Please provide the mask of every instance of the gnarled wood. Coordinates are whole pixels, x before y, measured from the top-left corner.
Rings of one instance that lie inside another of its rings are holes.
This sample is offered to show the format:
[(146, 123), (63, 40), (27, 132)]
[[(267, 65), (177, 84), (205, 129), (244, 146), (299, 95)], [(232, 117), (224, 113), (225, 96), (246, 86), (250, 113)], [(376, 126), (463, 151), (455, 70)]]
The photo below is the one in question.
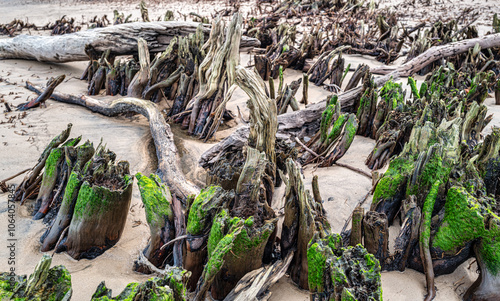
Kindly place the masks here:
[(387, 74), (395, 71), (399, 73), (400, 76), (409, 76), (419, 71), (426, 66), (439, 59), (454, 55), (460, 54), (468, 51), (478, 45), (483, 49), (498, 47), (500, 47), (500, 33), (488, 35), (478, 38), (468, 39), (450, 43), (445, 45), (432, 47), (423, 53), (401, 66), (395, 67), (382, 66), (371, 70), (372, 73), (377, 74)]

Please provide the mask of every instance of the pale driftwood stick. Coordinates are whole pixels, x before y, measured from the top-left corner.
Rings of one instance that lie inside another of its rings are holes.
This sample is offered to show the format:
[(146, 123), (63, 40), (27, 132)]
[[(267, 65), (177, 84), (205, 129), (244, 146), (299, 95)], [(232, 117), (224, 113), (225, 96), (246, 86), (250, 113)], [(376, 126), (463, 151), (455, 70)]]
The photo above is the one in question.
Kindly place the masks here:
[[(82, 95), (78, 96), (56, 92), (54, 92), (51, 97), (56, 101), (84, 106), (92, 111), (108, 116), (114, 116), (128, 112), (136, 112), (146, 117), (149, 121), (151, 133), (155, 144), (158, 161), (158, 174), (164, 183), (166, 183), (173, 192), (180, 197), (185, 198), (190, 195), (199, 193), (200, 189), (186, 179), (179, 164), (178, 152), (174, 143), (173, 134), (169, 126), (156, 105), (152, 102), (136, 98), (126, 97), (113, 100), (100, 100)], [(28, 89), (37, 93), (41, 93), (43, 88), (27, 83)]]
[(362, 170), (362, 169), (357, 168), (344, 163), (337, 162), (333, 163), (338, 166), (346, 168), (356, 172), (369, 178), (369, 179), (373, 179), (372, 178), (371, 174), (367, 172)]
[[(166, 276), (173, 272), (182, 270), (181, 268), (172, 266), (166, 265), (164, 269), (160, 269), (153, 265), (144, 255), (142, 251), (139, 254), (138, 259), (136, 263), (138, 265), (143, 266), (147, 268), (153, 273), (157, 274), (159, 276)], [(188, 277), (190, 274), (190, 272), (188, 272)]]
[(498, 33), (472, 39), (468, 39), (439, 46), (432, 47), (408, 62), (397, 67), (382, 66), (371, 70), (372, 74), (387, 74), (394, 71), (398, 72), (400, 76), (408, 76), (415, 73), (436, 60), (450, 56), (460, 54), (466, 52), (477, 44), (483, 49), (496, 47), (500, 47), (500, 33)]
[[(137, 39), (142, 38), (147, 41), (150, 52), (159, 52), (164, 51), (174, 36), (186, 36), (191, 33), (195, 33), (199, 23), (193, 22), (165, 21), (161, 22), (138, 22), (128, 23), (78, 32), (69, 34), (53, 36), (40, 36), (20, 35), (13, 38), (0, 40), (0, 59), (24, 59), (53, 62), (85, 61), (89, 59), (84, 50), (86, 45), (90, 45), (97, 51), (102, 52), (110, 48), (112, 55), (128, 55), (137, 53)], [(243, 36), (239, 47), (260, 47), (260, 41), (256, 39)], [(203, 24), (203, 29), (207, 38), (210, 31), (210, 25)]]

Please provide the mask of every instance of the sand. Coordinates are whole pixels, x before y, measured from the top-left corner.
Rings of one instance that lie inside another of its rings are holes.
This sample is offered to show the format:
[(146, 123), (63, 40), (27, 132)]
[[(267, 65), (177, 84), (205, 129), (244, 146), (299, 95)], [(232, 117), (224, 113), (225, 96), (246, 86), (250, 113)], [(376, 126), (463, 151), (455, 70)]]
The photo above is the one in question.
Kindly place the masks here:
[[(109, 118), (76, 106), (64, 104), (49, 100), (46, 107), (29, 110), (24, 118), (0, 125), (0, 180), (22, 170), (33, 166), (46, 144), (70, 122), (73, 124), (72, 137), (80, 135), (97, 145), (101, 139), (116, 153), (118, 159), (129, 160), (132, 174), (138, 172), (149, 174), (155, 170), (155, 159), (151, 152), (151, 138), (146, 120), (141, 116)], [(73, 300), (89, 300), (97, 285), (102, 281), (117, 294), (130, 282), (143, 281), (149, 277), (132, 271), (132, 263), (147, 243), (149, 232), (138, 189), (134, 183), (132, 203), (123, 235), (116, 245), (94, 260), (74, 260), (64, 253), (54, 255), (52, 263), (65, 265), (72, 274)], [(343, 167), (315, 168), (307, 166), (304, 170), (306, 188), (310, 189), (312, 177), (318, 175), (321, 194), (325, 200), (324, 206), (334, 232), (340, 232), (351, 212), (371, 187), (371, 179)], [(136, 5), (117, 2), (103, 2), (98, 4), (39, 1), (0, 1), (3, 13), (0, 17), (0, 24), (16, 18), (22, 18), (41, 25), (65, 15), (82, 20), (105, 13), (111, 16), (114, 8), (139, 17)], [(43, 86), (48, 78), (64, 73), (68, 77), (56, 90), (75, 94), (84, 93), (87, 85), (78, 79), (86, 66), (85, 62), (54, 64), (17, 60), (0, 60), (0, 76), (21, 85), (27, 80)], [(41, 221), (32, 221), (30, 217), (30, 204), (17, 208), (16, 230), (15, 234), (17, 239), (16, 274), (30, 274), (41, 256), (39, 238), (46, 228)], [(423, 274), (407, 268), (405, 272), (382, 272), (383, 300), (422, 300), (425, 293), (425, 278)], [(196, 163), (201, 154), (216, 142), (203, 143), (188, 136), (176, 124), (172, 128), (181, 158), (181, 165), (187, 177), (199, 186), (203, 186), (206, 172)], [(471, 259), (459, 267), (454, 273), (436, 278), (438, 293), (436, 300), (461, 300), (461, 296), (477, 277), (476, 266)], [(375, 144), (374, 140), (357, 136), (351, 147), (340, 161), (370, 172), (363, 162)], [(309, 292), (298, 289), (286, 275), (272, 287), (272, 300), (300, 301), (309, 299)], [(0, 82), (0, 98), (12, 105), (16, 105), (37, 96), (31, 92), (19, 86)], [(236, 115), (240, 107), (243, 118), (247, 120), (246, 94), (238, 88), (227, 107)], [(6, 243), (7, 217), (7, 194), (0, 194), (0, 226), (2, 245)], [(182, 4), (184, 14), (193, 11), (207, 15), (215, 10), (212, 2)], [(162, 15), (168, 8), (173, 9), (179, 16), (180, 2), (170, 2), (156, 5), (149, 10), (153, 20)], [(346, 60), (354, 69), (360, 62), (375, 66), (382, 65), (372, 58), (359, 55), (345, 55)], [(309, 99), (311, 103), (321, 101), (331, 93), (311, 84)], [(490, 97), (485, 103), (494, 115), (491, 125), (500, 125), (500, 109)], [(242, 122), (238, 118), (228, 125), (232, 127), (218, 132), (216, 138), (221, 139), (231, 133)], [(0, 251), (0, 271), (5, 271), (11, 267), (7, 264), (8, 250), (2, 247)], [(284, 75), (287, 83), (303, 76), (300, 72), (287, 69)], [(19, 116), (18, 111), (0, 115), (0, 120), (6, 122), (12, 116)], [(241, 53), (242, 66), (249, 64), (249, 54)], [(399, 231), (396, 223), (390, 230), (390, 237), (395, 237)], [(277, 189), (275, 196), (281, 201), (283, 187)], [(8, 183), (17, 184), (23, 179), (19, 177)], [(363, 204), (368, 210), (371, 197)], [(406, 84), (406, 78), (399, 81)], [(0, 110), (5, 109), (0, 103)]]

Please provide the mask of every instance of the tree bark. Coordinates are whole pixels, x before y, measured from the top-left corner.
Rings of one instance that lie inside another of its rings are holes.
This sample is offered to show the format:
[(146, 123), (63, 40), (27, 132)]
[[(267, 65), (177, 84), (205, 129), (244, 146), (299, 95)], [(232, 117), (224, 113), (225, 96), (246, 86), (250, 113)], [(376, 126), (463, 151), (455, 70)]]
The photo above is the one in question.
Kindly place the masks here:
[[(191, 33), (195, 33), (199, 24), (194, 22), (164, 21), (162, 22), (140, 22), (128, 23), (78, 32), (69, 34), (54, 36), (39, 36), (21, 35), (0, 41), (0, 59), (26, 59), (47, 62), (56, 62), (85, 61), (89, 59), (84, 50), (87, 45), (91, 45), (96, 51), (103, 52), (111, 48), (111, 55), (129, 55), (137, 53), (137, 38), (143, 38), (148, 44), (149, 51), (153, 53), (164, 51), (173, 37), (179, 35), (186, 36)], [(260, 47), (260, 42), (255, 38), (242, 37), (240, 47)], [(210, 30), (210, 25), (204, 25), (204, 32), (207, 37)]]
[(291, 262), (294, 253), (290, 252), (284, 260), (278, 260), (273, 264), (247, 273), (238, 283), (235, 287), (224, 299), (224, 301), (236, 301), (259, 300), (267, 300), (269, 296), (267, 290), (284, 276)]
[[(147, 260), (157, 268), (162, 268), (166, 259), (169, 250), (161, 247), (167, 242), (175, 238), (174, 219), (172, 207), (172, 197), (167, 187), (161, 183), (160, 179), (157, 175), (151, 174), (149, 178), (140, 173), (136, 173), (136, 177), (138, 181), (138, 186), (141, 194), (141, 198), (144, 205), (146, 215), (146, 219), (150, 229), (150, 240), (143, 253)], [(137, 272), (148, 273), (152, 271), (147, 270), (142, 266), (136, 264), (134, 267)]]
[(383, 264), (388, 255), (389, 250), (388, 247), (388, 241), (389, 237), (388, 224), (387, 218), (385, 214), (372, 211), (368, 211), (363, 220), (364, 240), (364, 244), (368, 252), (375, 255), (375, 256), (381, 263), (382, 268)]

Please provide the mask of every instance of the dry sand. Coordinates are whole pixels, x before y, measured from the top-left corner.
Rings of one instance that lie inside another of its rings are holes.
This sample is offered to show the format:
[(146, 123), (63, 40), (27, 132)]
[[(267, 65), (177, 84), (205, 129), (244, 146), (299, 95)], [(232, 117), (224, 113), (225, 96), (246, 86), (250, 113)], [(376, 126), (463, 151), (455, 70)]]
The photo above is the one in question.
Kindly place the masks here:
[[(155, 171), (155, 160), (150, 155), (151, 139), (147, 122), (142, 116), (110, 118), (93, 113), (84, 108), (64, 104), (49, 100), (46, 107), (29, 110), (25, 118), (15, 119), (13, 123), (0, 123), (0, 180), (19, 171), (33, 166), (45, 145), (69, 123), (73, 124), (72, 137), (79, 135), (97, 144), (102, 138), (109, 148), (117, 153), (117, 158), (130, 161), (131, 173), (141, 172), (147, 174)], [(132, 203), (123, 235), (116, 245), (94, 260), (74, 260), (64, 253), (54, 255), (53, 264), (63, 264), (71, 271), (73, 287), (73, 300), (88, 300), (101, 280), (117, 294), (130, 282), (143, 281), (149, 277), (132, 272), (132, 263), (146, 244), (149, 234), (138, 189), (134, 183)], [(346, 219), (359, 201), (371, 189), (371, 179), (345, 168), (334, 166), (327, 168), (304, 167), (306, 188), (310, 189), (312, 177), (318, 174), (321, 193), (333, 231), (340, 232)], [(16, 18), (29, 18), (30, 22), (42, 25), (66, 14), (84, 20), (95, 15), (106, 13), (110, 16), (113, 9), (134, 13), (134, 18), (139, 16), (136, 5), (126, 5), (119, 2), (93, 4), (68, 4), (61, 1), (53, 1), (49, 4), (38, 1), (0, 1), (3, 13), (0, 17), (0, 24)], [(87, 63), (83, 62), (60, 64), (46, 64), (37, 62), (17, 60), (0, 60), (0, 76), (22, 85), (27, 80), (43, 85), (50, 76), (66, 74), (66, 81), (58, 87), (58, 91), (77, 94), (86, 92), (86, 84), (78, 79)], [(41, 221), (31, 221), (28, 205), (18, 208), (15, 233), (17, 238), (16, 273), (29, 274), (41, 257), (39, 239), (45, 228)], [(408, 268), (405, 272), (382, 272), (383, 300), (422, 300), (425, 293), (425, 276)], [(182, 167), (188, 178), (200, 186), (204, 184), (205, 172), (196, 164), (200, 155), (214, 143), (202, 143), (189, 137), (177, 126), (172, 126), (182, 160)], [(457, 269), (453, 274), (437, 277), (436, 282), (438, 293), (436, 300), (460, 300), (464, 292), (477, 277), (475, 264), (469, 264), (474, 260), (469, 260)], [(374, 140), (357, 136), (351, 147), (341, 161), (367, 171), (364, 160), (375, 144)], [(271, 300), (303, 301), (309, 299), (308, 292), (299, 289), (285, 276), (273, 287)], [(21, 87), (0, 82), (0, 97), (12, 105), (17, 105), (36, 95)], [(183, 12), (197, 11), (206, 14), (214, 10), (211, 2), (186, 5), (176, 2), (169, 2), (152, 8), (149, 16), (160, 17), (169, 6), (176, 11), (183, 5)], [(245, 103), (248, 96), (238, 88), (228, 106), (235, 114), (240, 107), (244, 118), (249, 118)], [(2, 245), (6, 243), (7, 217), (7, 194), (0, 194), (0, 226)], [(372, 58), (356, 55), (345, 55), (346, 60), (354, 69), (358, 63), (366, 63), (372, 66), (381, 65)], [(313, 103), (325, 99), (329, 92), (311, 85), (309, 101)], [(490, 113), (495, 113), (492, 125), (500, 125), (500, 112), (493, 99), (489, 98), (485, 101)], [(0, 252), (0, 272), (9, 269), (7, 262), (8, 249), (1, 247)], [(286, 69), (285, 74), (286, 83), (299, 78), (302, 73)], [(5, 122), (12, 116), (18, 116), (18, 111), (0, 115), (0, 120)], [(235, 128), (218, 132), (217, 140), (229, 135)], [(390, 230), (390, 235), (393, 239), (399, 231), (396, 223)], [(249, 55), (242, 52), (242, 65), (248, 65)], [(277, 189), (276, 197), (281, 198), (283, 189)], [(9, 183), (17, 184), (21, 181), (20, 177)], [(241, 121), (237, 119), (230, 125), (235, 126)], [(369, 207), (371, 196), (363, 206)]]

